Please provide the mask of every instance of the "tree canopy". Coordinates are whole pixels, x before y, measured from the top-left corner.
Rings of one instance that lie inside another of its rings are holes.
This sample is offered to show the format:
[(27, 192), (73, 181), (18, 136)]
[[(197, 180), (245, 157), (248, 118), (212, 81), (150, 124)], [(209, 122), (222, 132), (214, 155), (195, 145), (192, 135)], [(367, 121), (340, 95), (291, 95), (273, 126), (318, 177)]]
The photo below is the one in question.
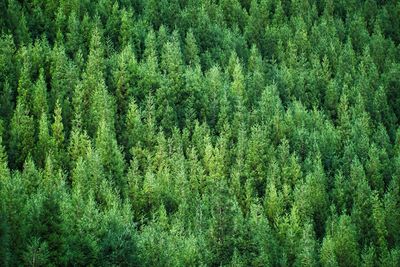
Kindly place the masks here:
[(63, 0), (26, 1), (0, 0), (0, 266), (400, 266), (400, 2), (395, 0), (376, 1), (290, 0), (97, 0), (93, 1)]

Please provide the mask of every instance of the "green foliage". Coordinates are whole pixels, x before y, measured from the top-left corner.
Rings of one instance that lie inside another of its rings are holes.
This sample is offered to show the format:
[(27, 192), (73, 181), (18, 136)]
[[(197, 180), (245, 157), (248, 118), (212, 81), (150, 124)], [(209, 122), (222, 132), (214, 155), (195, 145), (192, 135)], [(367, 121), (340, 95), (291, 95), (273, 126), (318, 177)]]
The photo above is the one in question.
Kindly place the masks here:
[(46, 243), (47, 242), (41, 242), (40, 239), (35, 238), (30, 241), (28, 246), (23, 256), (24, 260), (24, 264), (27, 266), (41, 266), (48, 265), (49, 263), (49, 259), (48, 261), (49, 255), (48, 247)]
[(10, 153), (12, 168), (20, 167), (25, 160), (28, 155), (32, 152), (34, 145), (34, 137), (35, 133), (34, 131), (35, 127), (33, 117), (29, 115), (28, 111), (26, 107), (23, 103), (18, 101), (17, 105), (14, 112), (11, 122), (10, 129), (10, 151), (13, 153)]
[(0, 266), (379, 266), (398, 266), (400, 262), (400, 79), (400, 5), (398, 1), (233, 0), (89, 1), (25, 1), (8, 0), (0, 2)]
[(343, 215), (338, 218), (332, 220), (331, 225), (329, 225), (327, 230), (327, 234), (323, 241), (321, 254), (323, 263), (328, 266), (359, 266), (359, 252), (357, 240), (357, 233), (355, 228), (351, 221), (350, 216)]

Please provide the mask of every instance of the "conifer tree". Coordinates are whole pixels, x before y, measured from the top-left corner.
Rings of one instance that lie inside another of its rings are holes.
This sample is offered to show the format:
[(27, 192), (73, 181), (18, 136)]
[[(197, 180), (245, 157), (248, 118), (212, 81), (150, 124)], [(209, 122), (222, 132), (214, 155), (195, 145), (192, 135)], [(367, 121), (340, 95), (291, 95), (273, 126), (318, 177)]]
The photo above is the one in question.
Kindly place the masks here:
[(32, 153), (34, 146), (34, 130), (35, 128), (33, 118), (29, 114), (27, 109), (25, 105), (22, 101), (18, 101), (11, 121), (10, 130), (10, 160), (12, 168), (17, 168), (21, 167), (23, 163), (29, 154)]
[(125, 127), (125, 142), (126, 146), (129, 150), (135, 147), (143, 145), (144, 140), (145, 136), (144, 137), (145, 126), (142, 121), (142, 116), (140, 111), (136, 103), (135, 99), (131, 99), (131, 100), (126, 118)]
[[(137, 84), (136, 80), (138, 77), (138, 64), (132, 49), (131, 45), (127, 45), (121, 52), (118, 58), (118, 66), (113, 73), (113, 77), (115, 82), (116, 90), (115, 94), (118, 114), (121, 114), (120, 117), (124, 116), (127, 112), (129, 103), (128, 104), (129, 98), (133, 96), (139, 99), (143, 99), (144, 97), (143, 92), (137, 88)], [(121, 130), (122, 126), (117, 130)], [(123, 118), (119, 118), (120, 121)]]
[(186, 35), (185, 42), (185, 57), (187, 61), (186, 63), (192, 66), (196, 66), (196, 65), (200, 64), (199, 51), (192, 29), (189, 29), (189, 30)]
[(7, 156), (3, 144), (1, 135), (0, 137), (0, 199), (1, 197), (0, 204), (0, 247), (1, 245), (0, 254), (0, 259), (1, 257), (0, 263), (5, 266), (9, 265), (11, 253), (10, 248), (10, 243), (11, 239), (10, 232), (6, 210), (6, 205), (5, 200), (7, 196), (5, 188), (10, 181), (10, 173), (7, 165)]
[[(354, 226), (350, 218), (346, 215), (342, 215), (334, 222), (332, 226), (333, 228), (329, 230), (328, 234), (325, 238), (322, 245), (323, 249), (333, 249), (333, 254), (327, 254), (326, 257), (334, 257), (325, 259), (327, 264), (334, 266), (336, 265), (336, 263), (340, 266), (357, 266), (359, 262), (359, 253), (358, 244), (356, 238), (356, 231)], [(326, 253), (332, 253), (327, 251), (326, 251)], [(331, 236), (331, 240), (328, 238)], [(329, 242), (326, 244), (324, 243)]]
[(32, 115), (36, 118), (34, 119), (38, 119), (40, 118), (42, 113), (46, 113), (46, 115), (48, 111), (47, 102), (47, 90), (46, 85), (44, 79), (43, 69), (40, 70), (39, 78), (34, 86), (34, 89), (32, 95), (32, 100), (33, 104), (31, 109), (32, 111)]
[(159, 71), (159, 64), (157, 55), (156, 38), (154, 30), (150, 29), (146, 36), (145, 43), (145, 47), (143, 56), (144, 60), (142, 61), (139, 69), (141, 78), (138, 82), (138, 88), (143, 88), (140, 91), (142, 97), (147, 95), (151, 93), (153, 94), (156, 89), (160, 86), (160, 79), (161, 79)]
[(121, 47), (125, 47), (131, 45), (133, 41), (134, 33), (134, 27), (132, 22), (134, 21), (133, 16), (133, 11), (123, 9), (121, 12), (121, 24), (119, 40)]
[(40, 118), (38, 130), (38, 139), (36, 146), (35, 155), (36, 161), (38, 166), (43, 167), (44, 167), (45, 161), (48, 155), (52, 153), (54, 153), (54, 144), (51, 142), (53, 141), (50, 137), (49, 127), (49, 123), (45, 112), (43, 112)]
[(59, 165), (65, 165), (61, 163), (65, 160), (65, 152), (64, 154), (65, 146), (64, 142), (65, 140), (65, 136), (63, 123), (62, 118), (62, 110), (60, 105), (58, 101), (57, 100), (56, 105), (54, 111), (53, 119), (53, 123), (51, 125), (51, 130), (52, 142), (54, 143), (54, 147), (55, 151), (53, 151), (54, 155), (55, 158)]
[(103, 120), (100, 121), (97, 132), (96, 141), (96, 148), (99, 153), (100, 158), (104, 168), (106, 175), (108, 175), (110, 180), (114, 183), (117, 188), (122, 191), (122, 189), (125, 185), (123, 182), (123, 176), (125, 168), (125, 164), (124, 160), (123, 155), (118, 145), (114, 134), (112, 128)]

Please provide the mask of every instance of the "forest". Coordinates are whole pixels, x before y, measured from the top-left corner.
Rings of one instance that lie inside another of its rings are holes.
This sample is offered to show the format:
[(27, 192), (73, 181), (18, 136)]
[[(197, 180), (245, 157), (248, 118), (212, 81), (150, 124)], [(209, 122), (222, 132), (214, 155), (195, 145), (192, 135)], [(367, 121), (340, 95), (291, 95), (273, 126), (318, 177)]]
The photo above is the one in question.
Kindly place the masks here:
[(400, 0), (18, 0), (0, 0), (0, 266), (345, 266), (400, 266)]

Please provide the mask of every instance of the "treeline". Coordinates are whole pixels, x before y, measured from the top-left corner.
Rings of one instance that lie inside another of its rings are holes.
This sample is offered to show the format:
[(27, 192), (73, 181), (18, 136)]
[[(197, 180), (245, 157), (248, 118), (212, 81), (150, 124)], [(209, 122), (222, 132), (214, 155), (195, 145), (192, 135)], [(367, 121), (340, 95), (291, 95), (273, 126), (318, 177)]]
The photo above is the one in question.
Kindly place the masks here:
[(0, 5), (0, 266), (363, 266), (400, 266), (400, 1), (310, 0), (97, 0), (24, 1), (4, 0)]

